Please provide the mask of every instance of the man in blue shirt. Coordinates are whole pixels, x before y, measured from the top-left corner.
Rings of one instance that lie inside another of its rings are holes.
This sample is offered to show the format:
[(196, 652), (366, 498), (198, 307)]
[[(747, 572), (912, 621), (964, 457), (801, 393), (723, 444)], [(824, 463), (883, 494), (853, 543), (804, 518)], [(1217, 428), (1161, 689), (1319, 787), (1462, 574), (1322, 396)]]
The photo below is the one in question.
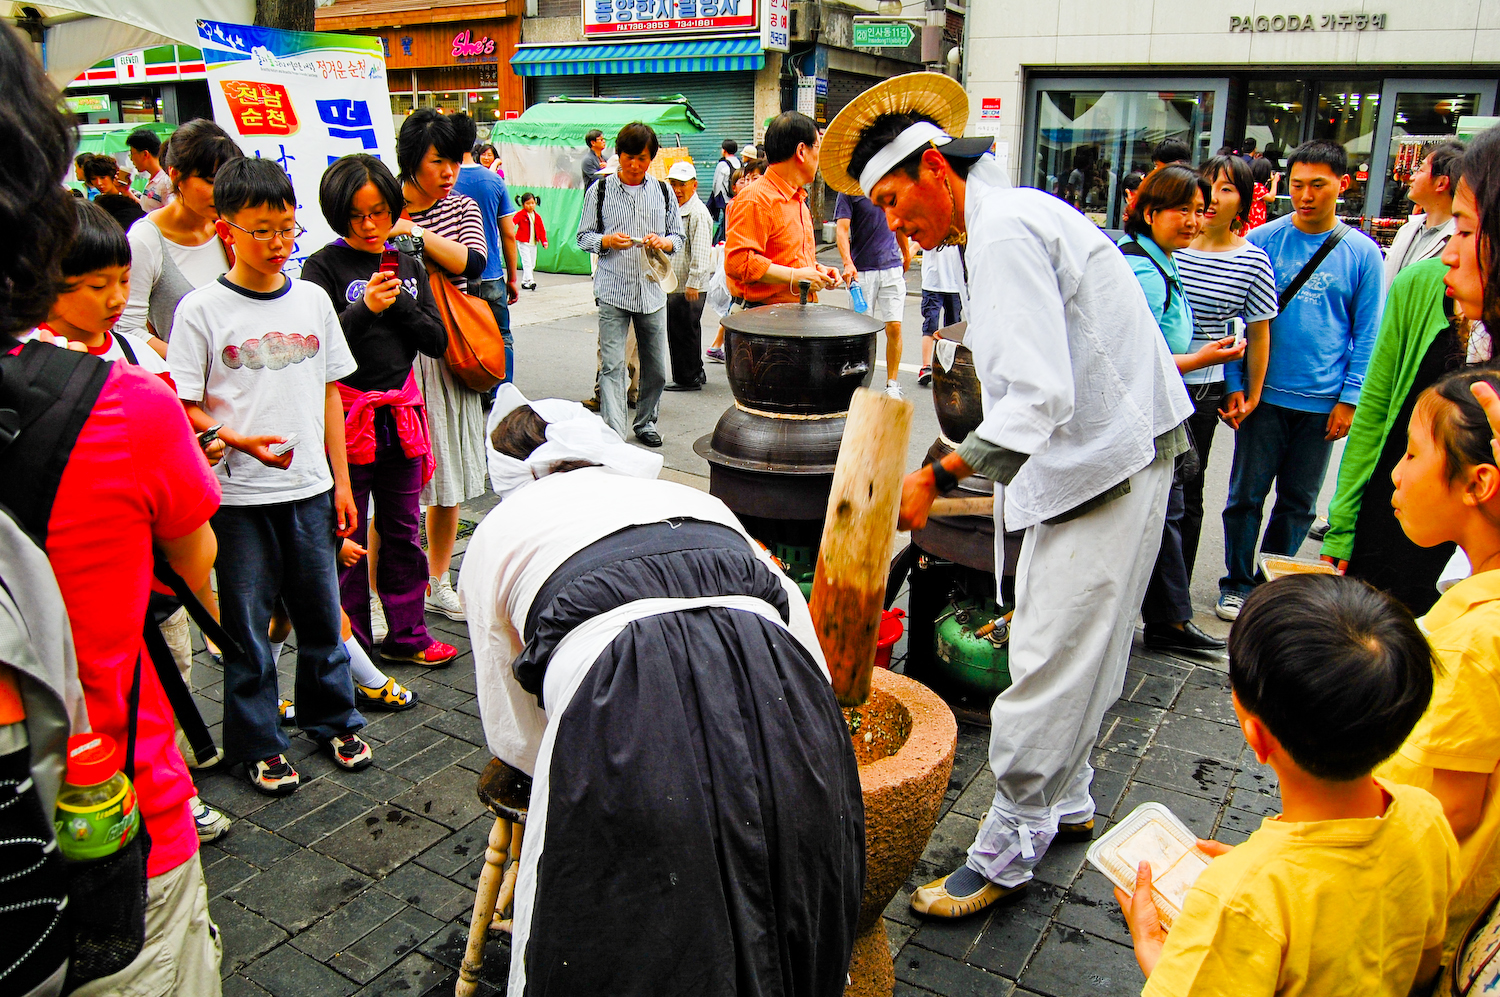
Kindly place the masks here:
[[(1237, 618), (1242, 601), (1257, 582), (1256, 547), (1264, 503), (1274, 480), (1278, 494), (1260, 549), (1271, 554), (1295, 554), (1314, 520), (1316, 500), (1328, 465), (1333, 443), (1348, 433), (1379, 326), (1382, 306), (1383, 261), (1376, 243), (1357, 231), (1347, 231), (1272, 321), (1269, 360), (1261, 398), (1232, 415), (1239, 422), (1228, 497), (1224, 514), (1226, 574), (1221, 580), (1217, 614), (1228, 621)], [(1247, 239), (1270, 255), (1281, 298), (1327, 239), (1339, 237), (1336, 201), (1349, 184), (1345, 148), (1333, 142), (1317, 140), (1301, 144), (1287, 160), (1293, 213), (1252, 230)], [(1226, 387), (1230, 394), (1247, 390), (1244, 362), (1226, 365)]]
[(913, 254), (906, 236), (889, 228), (884, 211), (874, 206), (866, 196), (839, 193), (835, 210), (837, 244), (843, 263), (842, 276), (847, 283), (859, 282), (867, 302), (866, 313), (885, 324), (886, 339), (887, 393), (898, 398), (902, 397), (897, 377), (902, 349), (901, 327), (906, 295), (905, 271)]
[(506, 382), (513, 381), (513, 340), (509, 325), (508, 310), (518, 299), (517, 273), (518, 251), (513, 217), (515, 210), (505, 182), (489, 169), (475, 162), (472, 151), (477, 141), (477, 127), (466, 113), (460, 112), (452, 117), (466, 150), (454, 184), (455, 192), (471, 198), (480, 207), (487, 246), (487, 263), (480, 280), (470, 282), (469, 293), (486, 301), (491, 307), (504, 340), (506, 357)]

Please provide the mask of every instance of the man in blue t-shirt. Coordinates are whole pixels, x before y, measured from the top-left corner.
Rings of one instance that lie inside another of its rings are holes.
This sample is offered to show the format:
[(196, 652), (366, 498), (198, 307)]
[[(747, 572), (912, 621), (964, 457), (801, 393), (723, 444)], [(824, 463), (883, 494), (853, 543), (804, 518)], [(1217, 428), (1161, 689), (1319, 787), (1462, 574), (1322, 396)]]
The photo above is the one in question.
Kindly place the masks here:
[(902, 397), (897, 377), (902, 349), (901, 325), (906, 295), (905, 271), (913, 254), (905, 235), (892, 231), (887, 224), (885, 213), (864, 196), (839, 193), (835, 211), (837, 245), (843, 262), (843, 277), (846, 283), (858, 282), (865, 296), (867, 314), (884, 323), (886, 338), (887, 392), (894, 397)]
[(518, 250), (513, 216), (515, 212), (505, 181), (489, 169), (475, 162), (472, 151), (477, 141), (477, 129), (472, 119), (463, 111), (452, 117), (466, 150), (455, 180), (454, 191), (474, 200), (480, 208), (487, 247), (487, 263), (480, 280), (470, 282), (468, 293), (483, 299), (490, 305), (503, 336), (506, 356), (506, 383), (513, 380), (513, 341), (508, 318), (508, 306), (515, 304), (519, 296), (517, 281)]
[[(1314, 519), (1316, 502), (1334, 442), (1348, 433), (1379, 326), (1382, 306), (1383, 260), (1376, 243), (1358, 231), (1348, 231), (1271, 323), (1269, 361), (1259, 404), (1239, 423), (1224, 521), (1226, 568), (1216, 612), (1224, 620), (1236, 619), (1246, 594), (1257, 584), (1256, 546), (1264, 503), (1274, 480), (1278, 494), (1260, 549), (1270, 554), (1293, 554), (1299, 549)], [(1247, 239), (1270, 255), (1281, 296), (1322, 246), (1339, 229), (1336, 202), (1349, 183), (1346, 150), (1335, 142), (1316, 140), (1301, 144), (1287, 160), (1293, 213), (1252, 230)], [(1247, 390), (1244, 361), (1226, 365), (1226, 387), (1230, 393)]]

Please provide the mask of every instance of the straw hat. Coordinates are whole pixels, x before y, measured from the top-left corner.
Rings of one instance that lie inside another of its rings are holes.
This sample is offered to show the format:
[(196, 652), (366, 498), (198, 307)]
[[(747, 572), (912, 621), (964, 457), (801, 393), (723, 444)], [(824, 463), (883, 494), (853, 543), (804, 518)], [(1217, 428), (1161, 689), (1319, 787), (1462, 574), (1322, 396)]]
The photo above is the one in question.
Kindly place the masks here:
[(969, 99), (962, 86), (950, 77), (940, 73), (918, 72), (890, 78), (865, 91), (843, 108), (828, 127), (823, 138), (820, 154), (820, 169), (826, 184), (834, 190), (851, 195), (864, 194), (857, 177), (851, 176), (848, 170), (851, 156), (864, 130), (884, 114), (918, 112), (929, 117), (946, 133), (955, 137), (962, 136), (969, 117)]

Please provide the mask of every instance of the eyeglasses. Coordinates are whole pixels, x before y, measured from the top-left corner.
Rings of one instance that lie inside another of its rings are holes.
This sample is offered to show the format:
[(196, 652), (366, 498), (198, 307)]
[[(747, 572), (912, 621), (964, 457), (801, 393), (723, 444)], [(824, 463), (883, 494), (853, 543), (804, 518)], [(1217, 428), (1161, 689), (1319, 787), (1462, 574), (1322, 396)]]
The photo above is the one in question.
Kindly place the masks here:
[(351, 225), (359, 224), (368, 221), (377, 223), (391, 219), (391, 212), (389, 208), (381, 208), (383, 209), (363, 214), (354, 212), (350, 212), (349, 219)]
[(300, 235), (305, 234), (307, 230), (301, 226), (295, 224), (288, 228), (279, 230), (262, 229), (250, 230), (224, 219), (226, 224), (250, 235), (258, 242), (270, 242), (273, 236), (279, 236), (283, 241), (294, 242)]

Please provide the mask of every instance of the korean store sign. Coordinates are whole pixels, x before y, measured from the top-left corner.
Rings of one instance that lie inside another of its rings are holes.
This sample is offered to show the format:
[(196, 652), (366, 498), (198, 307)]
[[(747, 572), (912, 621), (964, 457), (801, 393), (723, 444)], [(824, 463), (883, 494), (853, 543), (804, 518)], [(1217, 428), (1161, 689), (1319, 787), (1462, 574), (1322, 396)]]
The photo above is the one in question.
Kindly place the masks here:
[(297, 242), (286, 269), (295, 278), (307, 256), (335, 238), (317, 205), (319, 180), (329, 164), (347, 153), (368, 153), (395, 169), (395, 142), (381, 42), (379, 37), (279, 30), (200, 20), (199, 28), (215, 118), (247, 154), (277, 161), (291, 178), (298, 198), (297, 221), (308, 230)]
[(584, 36), (595, 38), (647, 37), (680, 33), (708, 34), (720, 32), (743, 33), (758, 27), (757, 12), (760, 0), (583, 0)]

